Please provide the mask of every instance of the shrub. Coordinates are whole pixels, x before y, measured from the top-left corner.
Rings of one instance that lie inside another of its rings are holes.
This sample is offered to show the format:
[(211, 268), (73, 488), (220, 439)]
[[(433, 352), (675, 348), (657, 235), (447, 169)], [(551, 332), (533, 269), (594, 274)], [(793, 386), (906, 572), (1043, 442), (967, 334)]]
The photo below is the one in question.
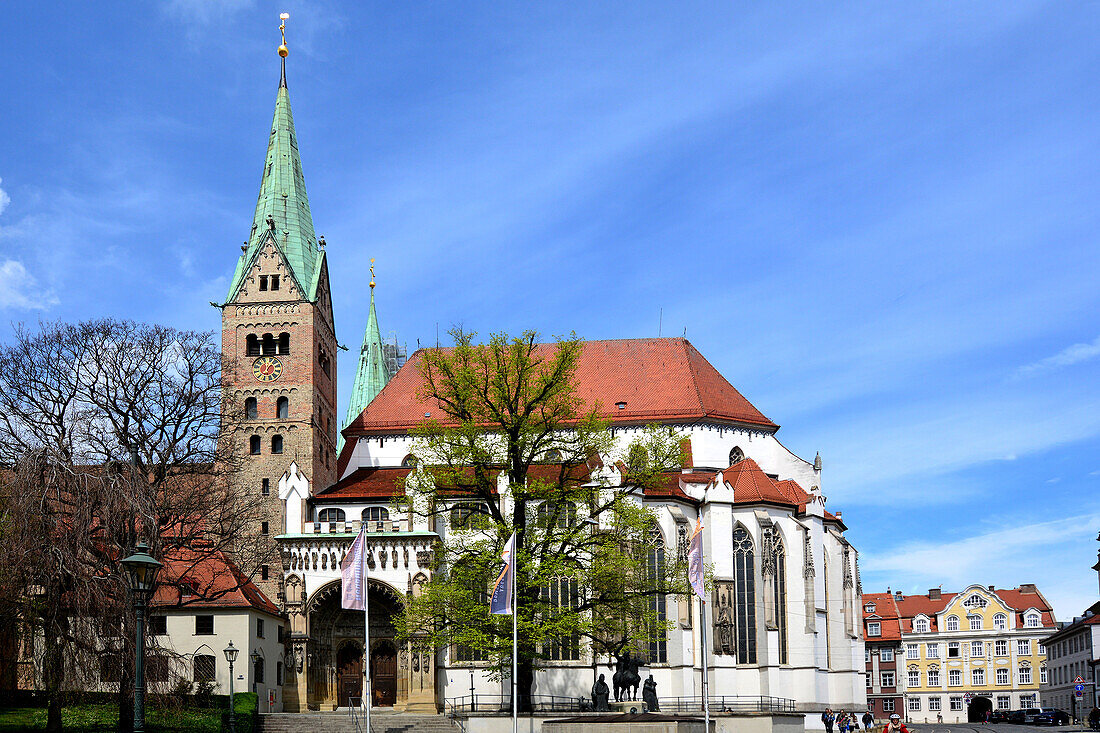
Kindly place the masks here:
[[(258, 694), (249, 692), (234, 694), (235, 730), (239, 733), (254, 733), (258, 728)], [(222, 715), (222, 731), (229, 731), (227, 710)]]

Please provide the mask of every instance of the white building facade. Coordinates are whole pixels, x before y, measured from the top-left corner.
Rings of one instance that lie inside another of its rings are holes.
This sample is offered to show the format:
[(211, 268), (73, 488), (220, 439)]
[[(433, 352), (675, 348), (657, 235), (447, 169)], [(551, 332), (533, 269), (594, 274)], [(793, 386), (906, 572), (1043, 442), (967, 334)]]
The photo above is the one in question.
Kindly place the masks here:
[[(690, 441), (690, 460), (680, 474), (668, 474), (666, 485), (637, 498), (654, 512), (660, 529), (659, 551), (684, 554), (696, 518), (704, 522), (704, 558), (713, 565), (714, 583), (706, 614), (707, 649), (700, 651), (700, 609), (689, 597), (669, 596), (663, 604), (670, 626), (663, 644), (652, 645), (642, 675), (653, 674), (662, 698), (700, 696), (703, 663), (710, 669), (710, 694), (792, 698), (800, 711), (865, 707), (858, 554), (845, 538), (842, 518), (825, 510), (820, 464), (795, 456), (774, 436), (779, 427), (760, 414), (684, 338), (585, 343), (577, 372), (577, 394), (588, 403), (606, 405), (618, 447), (623, 450), (646, 424), (662, 423)], [(395, 640), (391, 618), (401, 612), (404, 598), (430, 577), (433, 547), (446, 538), (447, 523), (402, 514), (392, 502), (413, 470), (411, 426), (433, 411), (419, 402), (416, 353), (344, 433), (346, 443), (338, 465), (339, 482), (318, 492), (293, 464), (278, 484), (286, 519), (285, 532), (277, 538), (282, 551), (286, 609), (291, 623), (285, 696), (287, 710), (345, 705), (362, 689), (364, 614), (340, 610), (340, 562), (364, 522), (369, 533), (371, 649), (369, 657), (375, 704), (422, 711), (443, 709), (446, 700), (471, 693), (506, 694), (510, 681), (491, 681), (482, 664), (455, 659), (454, 648), (430, 649)], [(535, 677), (534, 695), (588, 696), (595, 674), (611, 675), (610, 661), (582, 648), (571, 658), (542, 662)], [(622, 482), (612, 461), (608, 460), (590, 479), (614, 487)], [(510, 498), (504, 481), (499, 501), (507, 515)]]

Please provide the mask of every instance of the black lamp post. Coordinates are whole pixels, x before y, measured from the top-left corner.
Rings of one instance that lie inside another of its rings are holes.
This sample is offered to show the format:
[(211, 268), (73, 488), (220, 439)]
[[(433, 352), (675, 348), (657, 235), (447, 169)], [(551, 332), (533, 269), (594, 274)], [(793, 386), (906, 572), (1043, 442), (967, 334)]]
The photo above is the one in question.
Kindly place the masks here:
[(250, 654), (253, 666), (253, 670), (252, 692), (257, 693), (257, 670), (263, 658), (257, 649)]
[(135, 548), (134, 554), (122, 560), (121, 565), (126, 569), (136, 615), (136, 648), (134, 700), (134, 733), (144, 733), (144, 625), (144, 614), (146, 605), (155, 587), (157, 575), (162, 564), (148, 554), (148, 546), (140, 542)]
[(240, 650), (234, 647), (231, 640), (228, 647), (224, 651), (225, 657), (229, 664), (229, 685), (230, 701), (228, 721), (230, 733), (235, 733), (234, 696), (234, 684), (233, 665)]

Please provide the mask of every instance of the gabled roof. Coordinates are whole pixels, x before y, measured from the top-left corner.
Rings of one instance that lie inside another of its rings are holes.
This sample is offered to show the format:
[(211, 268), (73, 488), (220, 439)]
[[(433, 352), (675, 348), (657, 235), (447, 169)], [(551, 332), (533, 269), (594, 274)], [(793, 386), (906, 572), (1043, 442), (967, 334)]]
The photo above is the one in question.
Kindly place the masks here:
[[(280, 611), (265, 594), (221, 551), (197, 551), (183, 547), (171, 549), (171, 554), (161, 558), (164, 564), (158, 579), (158, 585), (150, 602), (151, 606), (161, 609), (179, 608), (198, 609), (252, 609), (278, 616)], [(194, 590), (192, 594), (185, 594), (181, 589), (182, 585)]]
[[(754, 426), (770, 431), (778, 428), (743, 396), (684, 338), (651, 338), (583, 342), (574, 381), (582, 412), (595, 408), (614, 425), (707, 421)], [(418, 350), (366, 408), (345, 430), (345, 436), (404, 433), (429, 417), (442, 420), (446, 417), (437, 402), (420, 398), (421, 378), (420, 367), (425, 351)], [(556, 344), (539, 344), (539, 353), (549, 357)]]
[(314, 495), (313, 502), (327, 502), (371, 500), (386, 500), (405, 495), (405, 480), (412, 471), (412, 467), (362, 467), (330, 487)]
[[(318, 248), (304, 179), (286, 82), (285, 69), (278, 91), (263, 173), (251, 231), (245, 250), (240, 256), (228, 293), (227, 302), (233, 301), (264, 243), (270, 236), (286, 260), (299, 291), (308, 301), (315, 301), (324, 251)], [(274, 222), (274, 230), (267, 224), (270, 216)]]

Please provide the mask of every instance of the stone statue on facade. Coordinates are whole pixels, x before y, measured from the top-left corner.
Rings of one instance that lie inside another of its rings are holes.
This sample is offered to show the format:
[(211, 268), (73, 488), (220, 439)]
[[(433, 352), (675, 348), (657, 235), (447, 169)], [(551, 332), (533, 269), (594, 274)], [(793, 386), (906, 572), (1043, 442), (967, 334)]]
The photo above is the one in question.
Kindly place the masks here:
[(594, 684), (591, 691), (592, 701), (593, 708), (595, 712), (609, 712), (609, 708), (608, 704), (610, 695), (610, 690), (605, 680), (605, 674), (600, 674), (598, 679)]
[(715, 638), (719, 653), (734, 653), (733, 633), (734, 622), (732, 605), (726, 588), (719, 588), (715, 622)]
[(651, 673), (643, 684), (643, 700), (649, 712), (659, 712), (660, 709), (656, 691), (656, 683)]

